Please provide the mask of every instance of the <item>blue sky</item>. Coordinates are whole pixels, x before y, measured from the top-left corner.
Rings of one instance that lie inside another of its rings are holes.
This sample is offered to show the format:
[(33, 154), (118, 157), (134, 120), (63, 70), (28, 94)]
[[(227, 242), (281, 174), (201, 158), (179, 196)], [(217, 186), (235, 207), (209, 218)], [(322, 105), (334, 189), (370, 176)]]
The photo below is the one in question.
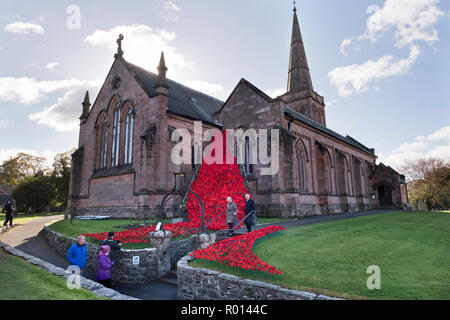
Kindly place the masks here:
[[(123, 44), (126, 59), (154, 72), (159, 61), (159, 54), (164, 49), (168, 69), (167, 77), (224, 100), (242, 77), (274, 97), (286, 91), (292, 18), (292, 2), (275, 0), (241, 0), (105, 1), (39, 1), (1, 0), (0, 8), (0, 162), (22, 151), (49, 157), (78, 146), (78, 119), (85, 90), (89, 89), (92, 103), (112, 63), (118, 34), (123, 33), (125, 37)], [(396, 168), (406, 159), (410, 160), (426, 156), (432, 156), (450, 159), (450, 94), (449, 85), (450, 63), (450, 1), (428, 0), (329, 0), (299, 1), (297, 5), (299, 20), (315, 90), (326, 98), (328, 127), (344, 135), (348, 134), (370, 147), (375, 147), (380, 160)]]

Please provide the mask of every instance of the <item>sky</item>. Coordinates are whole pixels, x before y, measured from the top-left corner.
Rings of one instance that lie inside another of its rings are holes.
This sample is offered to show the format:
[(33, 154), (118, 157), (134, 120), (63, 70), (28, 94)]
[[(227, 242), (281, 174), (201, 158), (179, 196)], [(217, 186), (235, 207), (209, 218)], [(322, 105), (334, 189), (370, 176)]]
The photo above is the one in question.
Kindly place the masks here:
[[(1, 0), (0, 5), (0, 163), (21, 151), (47, 157), (50, 163), (54, 155), (78, 147), (78, 131), (84, 93), (89, 90), (92, 104), (114, 60), (117, 36), (121, 33), (125, 36), (122, 44), (126, 60), (156, 73), (160, 52), (164, 51), (169, 78), (225, 101), (242, 77), (273, 97), (286, 93), (293, 11), (293, 1), (267, 0), (135, 0), (43, 1)], [(375, 148), (379, 161), (398, 169), (406, 161), (430, 156), (450, 159), (450, 0), (297, 0), (296, 7), (314, 88), (326, 101), (327, 126), (338, 133), (351, 136), (370, 148)]]

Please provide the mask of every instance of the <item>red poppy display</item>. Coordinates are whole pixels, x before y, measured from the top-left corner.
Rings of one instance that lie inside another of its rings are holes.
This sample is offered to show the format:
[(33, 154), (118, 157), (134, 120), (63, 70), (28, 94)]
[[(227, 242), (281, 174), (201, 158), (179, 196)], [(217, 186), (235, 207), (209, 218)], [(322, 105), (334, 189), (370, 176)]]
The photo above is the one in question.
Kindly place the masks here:
[(211, 245), (208, 248), (194, 251), (191, 255), (194, 258), (212, 261), (246, 270), (251, 270), (267, 272), (273, 275), (276, 274), (282, 274), (282, 271), (278, 270), (274, 267), (260, 260), (251, 250), (255, 241), (269, 234), (285, 230), (286, 228), (278, 226), (271, 226), (236, 237), (229, 238)]
[[(205, 226), (211, 222), (208, 228), (212, 230), (221, 230), (228, 229), (225, 212), (227, 203), (226, 198), (231, 197), (238, 207), (238, 212), (237, 216), (240, 222), (244, 218), (245, 196), (249, 192), (245, 184), (235, 157), (229, 154), (226, 145), (226, 132), (222, 134), (223, 144), (217, 144), (210, 156), (214, 158), (217, 152), (222, 153), (223, 164), (213, 163), (204, 158), (197, 177), (191, 186), (191, 190), (198, 194), (203, 201), (205, 212)], [(281, 227), (268, 227), (247, 234), (235, 237), (216, 243), (205, 249), (196, 251), (191, 255), (195, 258), (209, 260), (248, 270), (254, 270), (266, 272), (273, 274), (281, 274), (282, 272), (262, 261), (252, 253), (251, 248), (256, 240), (269, 234), (285, 229)], [(163, 225), (166, 231), (172, 231), (174, 237), (184, 234), (192, 234), (198, 231), (189, 229), (199, 228), (202, 224), (201, 207), (196, 197), (189, 192), (186, 205), (190, 221)], [(156, 226), (149, 226), (115, 233), (114, 240), (119, 240), (124, 243), (150, 243), (149, 233), (155, 230)], [(103, 233), (83, 235), (99, 240), (107, 239), (107, 232)], [(226, 164), (226, 159), (234, 159), (231, 164)], [(217, 217), (219, 218), (212, 222)]]

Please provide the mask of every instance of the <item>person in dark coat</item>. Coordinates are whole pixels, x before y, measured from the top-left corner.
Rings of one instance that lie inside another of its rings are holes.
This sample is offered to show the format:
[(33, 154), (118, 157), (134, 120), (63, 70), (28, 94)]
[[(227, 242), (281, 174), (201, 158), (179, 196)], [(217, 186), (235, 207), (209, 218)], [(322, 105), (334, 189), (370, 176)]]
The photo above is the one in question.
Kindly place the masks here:
[(8, 201), (4, 206), (3, 212), (4, 211), (6, 215), (5, 216), (6, 220), (4, 222), (3, 226), (7, 226), (8, 221), (11, 227), (13, 226), (13, 222), (12, 209), (13, 208), (11, 202)]
[(116, 252), (121, 250), (122, 248), (122, 243), (119, 241), (117, 241), (113, 240), (114, 234), (115, 233), (111, 231), (108, 233), (108, 237), (103, 242), (102, 240), (101, 246), (102, 246), (106, 245), (110, 247), (111, 251), (109, 255), (109, 258), (113, 261), (115, 261), (116, 257)]
[[(246, 225), (248, 232), (251, 232), (251, 228), (253, 223), (253, 217), (255, 214), (255, 205), (254, 200), (249, 196), (251, 195), (247, 194), (245, 196), (245, 208), (244, 206), (245, 216), (247, 217), (244, 221)], [(251, 214), (249, 213), (254, 212)]]
[(108, 256), (110, 253), (110, 247), (107, 245), (105, 245), (100, 247), (99, 256), (98, 254), (97, 272), (96, 281), (108, 288), (111, 288), (111, 268), (113, 267), (114, 263)]
[(228, 234), (231, 235), (232, 230), (234, 229), (234, 225), (236, 221), (237, 217), (238, 209), (236, 203), (234, 202), (233, 201), (231, 197), (228, 197), (227, 200), (226, 219), (230, 230), (229, 230)]

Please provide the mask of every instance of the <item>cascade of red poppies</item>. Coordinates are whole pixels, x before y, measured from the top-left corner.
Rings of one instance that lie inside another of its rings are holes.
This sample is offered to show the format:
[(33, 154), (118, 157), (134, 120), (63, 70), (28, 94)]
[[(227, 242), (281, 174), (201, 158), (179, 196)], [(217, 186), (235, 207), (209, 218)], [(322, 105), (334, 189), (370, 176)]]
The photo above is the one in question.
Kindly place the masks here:
[(273, 274), (282, 274), (282, 271), (281, 271), (259, 259), (251, 250), (255, 241), (269, 234), (286, 229), (284, 227), (276, 226), (272, 226), (261, 229), (239, 236), (231, 238), (215, 243), (204, 249), (194, 251), (191, 255), (193, 258), (206, 260), (228, 265), (246, 270), (252, 270), (266, 272)]
[[(211, 158), (204, 157), (196, 179), (191, 186), (191, 190), (198, 194), (204, 203), (205, 213), (205, 223), (206, 225), (215, 219), (218, 215), (223, 214), (209, 226), (209, 229), (215, 230), (228, 229), (226, 222), (226, 214), (222, 213), (226, 210), (226, 201), (227, 197), (231, 197), (238, 207), (238, 212), (237, 216), (240, 222), (245, 216), (244, 210), (245, 204), (245, 194), (249, 192), (245, 184), (235, 157), (229, 151), (226, 147), (227, 143), (226, 138), (226, 130), (222, 135), (222, 144), (218, 143), (215, 148), (211, 153), (210, 157), (220, 157), (222, 154), (222, 164), (213, 162)], [(196, 197), (189, 193), (186, 206), (189, 215), (189, 219), (192, 224), (197, 226), (201, 226), (201, 207)]]

